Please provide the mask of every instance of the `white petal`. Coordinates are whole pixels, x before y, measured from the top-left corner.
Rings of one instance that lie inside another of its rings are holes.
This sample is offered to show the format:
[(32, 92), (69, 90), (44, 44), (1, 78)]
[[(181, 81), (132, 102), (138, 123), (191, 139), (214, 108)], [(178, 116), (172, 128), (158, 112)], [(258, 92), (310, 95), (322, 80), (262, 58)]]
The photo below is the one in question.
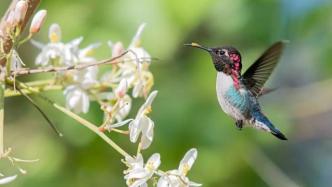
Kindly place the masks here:
[(125, 95), (120, 101), (119, 106), (120, 108), (116, 114), (115, 117), (117, 120), (118, 121), (122, 121), (129, 113), (131, 109), (132, 103), (132, 99), (127, 95)]
[(126, 94), (128, 87), (126, 79), (122, 79), (119, 84), (117, 88), (116, 88), (114, 92), (118, 97), (122, 97)]
[(94, 43), (92, 44), (91, 44), (84, 48), (79, 51), (79, 57), (82, 58), (88, 56), (90, 56), (95, 49), (101, 46), (101, 43)]
[(16, 50), (14, 50), (12, 51), (11, 64), (11, 70), (16, 70), (20, 68), (21, 68), (21, 67), (23, 63), (23, 62), (20, 57)]
[(136, 142), (138, 138), (141, 131), (140, 121), (141, 121), (140, 119), (136, 119), (132, 121), (129, 125), (129, 131), (130, 141), (134, 143)]
[(111, 130), (113, 128), (115, 128), (120, 127), (125, 125), (131, 121), (132, 121), (132, 119), (128, 119), (114, 124), (107, 125), (105, 128)]
[[(158, 153), (153, 153), (155, 154), (151, 155), (146, 164), (145, 168), (148, 169), (152, 169), (153, 171), (157, 170), (161, 163), (160, 156), (160, 154)], [(150, 167), (152, 168), (149, 168)]]
[(17, 177), (17, 175), (12, 175), (14, 176), (5, 177), (0, 179), (0, 185), (6, 184), (11, 182), (15, 180)]
[(78, 48), (81, 42), (83, 41), (84, 37), (82, 36), (79, 37), (72, 40), (67, 44), (65, 44), (71, 48)]
[(87, 113), (89, 110), (89, 106), (90, 102), (89, 97), (85, 92), (83, 92), (82, 99), (82, 111), (83, 113)]
[(133, 38), (129, 48), (134, 47), (139, 47), (142, 33), (146, 24), (147, 23), (142, 23), (139, 27), (134, 37)]
[(60, 42), (61, 40), (62, 35), (61, 32), (61, 28), (59, 24), (55, 23), (54, 23), (50, 26), (48, 36), (49, 36), (49, 40), (53, 43)]
[(125, 50), (123, 44), (121, 42), (117, 42), (111, 47), (112, 49), (112, 55), (111, 57), (113, 58), (118, 56), (122, 54)]
[(166, 177), (162, 176), (164, 177), (160, 177), (157, 184), (157, 187), (170, 187), (169, 184), (169, 182)]
[(143, 158), (141, 154), (138, 154), (135, 158), (129, 157), (127, 157), (125, 158), (126, 162), (128, 165), (130, 171), (133, 170), (140, 168), (143, 168), (144, 162)]
[(128, 179), (140, 179), (145, 178), (151, 174), (146, 170), (143, 168), (136, 168), (138, 169), (131, 170), (129, 174), (125, 175), (125, 177), (123, 178)]
[(142, 81), (138, 81), (134, 87), (132, 91), (132, 96), (135, 98), (139, 97), (143, 95), (143, 87), (144, 89)]
[(178, 169), (182, 175), (186, 175), (186, 174), (191, 168), (195, 161), (197, 157), (197, 149), (193, 148), (191, 149), (186, 153), (181, 161)]
[(139, 179), (141, 180), (137, 180), (132, 184), (128, 186), (130, 187), (147, 187), (146, 181), (148, 180), (144, 179)]
[(89, 102), (89, 97), (83, 90), (76, 86), (69, 86), (65, 89), (64, 94), (66, 95), (66, 99), (67, 107), (73, 110), (77, 113), (83, 112), (86, 113), (88, 112), (89, 106), (90, 100)]
[(87, 89), (89, 88), (98, 82), (97, 80), (98, 68), (99, 67), (93, 66), (86, 68), (82, 70), (76, 71), (74, 71), (74, 73), (73, 77), (74, 81), (78, 83), (83, 89)]
[(145, 105), (147, 106), (151, 106), (151, 105), (153, 101), (157, 95), (158, 91), (154, 90), (156, 91), (151, 92), (147, 99), (146, 100)]
[(42, 49), (45, 45), (42, 43), (32, 39), (30, 41), (32, 45), (40, 49)]
[(183, 183), (178, 177), (173, 175), (168, 175), (167, 174), (163, 175), (163, 176), (159, 178), (157, 185), (157, 187), (183, 187)]
[(142, 184), (138, 187), (148, 187), (147, 183), (143, 183), (145, 184)]
[(143, 116), (141, 120), (141, 127), (142, 131), (141, 144), (143, 150), (148, 148), (151, 144), (153, 140), (154, 130), (154, 122), (149, 118), (145, 116)]
[(159, 91), (154, 90), (156, 91), (152, 91), (148, 97), (145, 102), (140, 108), (138, 114), (140, 114), (144, 112), (146, 108), (150, 107), (158, 92)]
[(202, 184), (197, 183), (190, 181), (189, 182), (189, 187), (191, 187), (202, 186)]
[(150, 55), (144, 48), (140, 47), (139, 48), (135, 47), (134, 48), (130, 48), (130, 49), (126, 57), (127, 58), (129, 62), (135, 62), (138, 67), (137, 68), (138, 70), (142, 69), (138, 66), (143, 65), (141, 64), (145, 62), (148, 63), (151, 61), (151, 57)]

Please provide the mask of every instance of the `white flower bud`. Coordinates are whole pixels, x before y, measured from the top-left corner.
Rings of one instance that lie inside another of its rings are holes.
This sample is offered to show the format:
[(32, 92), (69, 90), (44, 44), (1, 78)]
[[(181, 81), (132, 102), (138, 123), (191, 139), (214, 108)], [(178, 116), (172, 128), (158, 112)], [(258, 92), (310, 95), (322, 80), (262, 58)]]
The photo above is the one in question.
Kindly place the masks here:
[(126, 94), (128, 86), (127, 83), (126, 79), (122, 79), (119, 84), (117, 88), (116, 88), (114, 92), (116, 96), (121, 98), (124, 97), (125, 93)]
[(47, 13), (47, 11), (45, 10), (39, 10), (35, 15), (32, 20), (30, 28), (30, 34), (33, 34), (39, 32), (40, 29), (42, 25), (45, 20)]
[(28, 5), (26, 1), (25, 0), (21, 0), (18, 2), (17, 3), (15, 7), (14, 16), (14, 24), (16, 25), (23, 21), (24, 18), (26, 14), (28, 7)]
[(11, 27), (14, 25), (14, 15), (15, 15), (14, 11), (10, 11), (6, 19), (6, 24)]
[(113, 58), (121, 55), (125, 50), (123, 44), (121, 42), (117, 42), (113, 45), (112, 46), (112, 55), (111, 57)]

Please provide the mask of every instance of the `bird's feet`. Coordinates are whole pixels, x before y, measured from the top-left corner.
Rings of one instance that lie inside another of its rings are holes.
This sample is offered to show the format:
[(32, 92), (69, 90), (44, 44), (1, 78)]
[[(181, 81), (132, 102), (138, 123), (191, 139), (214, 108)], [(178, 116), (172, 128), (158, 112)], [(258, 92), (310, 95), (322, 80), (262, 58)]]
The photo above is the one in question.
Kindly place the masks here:
[(235, 124), (238, 129), (238, 130), (242, 130), (243, 126), (243, 121), (241, 120), (237, 120), (235, 123)]

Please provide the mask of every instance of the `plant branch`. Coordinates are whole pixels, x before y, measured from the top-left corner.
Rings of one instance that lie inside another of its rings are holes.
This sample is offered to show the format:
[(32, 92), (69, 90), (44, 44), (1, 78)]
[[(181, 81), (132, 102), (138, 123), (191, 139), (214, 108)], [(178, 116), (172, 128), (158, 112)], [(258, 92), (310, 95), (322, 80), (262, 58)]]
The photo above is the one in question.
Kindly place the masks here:
[(40, 94), (38, 90), (34, 89), (33, 89), (25, 84), (20, 82), (17, 82), (17, 85), (19, 88), (26, 89), (34, 93), (37, 93), (37, 97), (38, 96), (43, 99), (49, 103), (57, 109), (70, 117), (78, 122), (92, 131), (100, 137), (107, 143), (122, 155), (125, 157), (130, 157), (131, 159), (131, 156), (113, 141), (107, 136), (102, 132), (100, 130), (97, 126), (83, 118), (67, 109), (57, 104), (46, 97)]
[[(9, 27), (6, 21), (10, 13), (10, 12), (14, 11), (18, 0), (13, 0), (10, 5), (6, 12), (2, 18), (0, 24), (0, 41), (1, 39), (0, 45), (1, 43), (0, 50), (0, 67), (1, 65), (0, 72), (0, 157), (1, 159), (4, 153), (4, 107), (5, 83), (5, 79), (7, 74), (6, 69), (7, 62), (9, 58), (8, 57), (12, 50), (14, 45), (13, 37), (12, 37), (10, 32), (8, 32), (8, 30), (12, 29), (7, 27)], [(23, 31), (26, 25), (40, 1), (41, 0), (27, 0), (28, 7), (27, 11), (23, 20), (20, 24), (16, 26), (20, 31)]]
[(69, 116), (92, 131), (99, 136), (112, 147), (122, 155), (125, 157), (127, 157), (131, 158), (131, 156), (119, 146), (107, 136), (102, 132), (101, 132), (97, 126), (88, 121), (74, 113), (59, 105), (55, 103), (51, 104), (57, 109)]
[[(18, 92), (18, 91), (11, 89), (6, 89), (5, 92), (4, 96), (7, 97), (19, 96), (23, 94), (20, 93), (23, 92), (21, 93), (28, 94), (32, 94), (33, 92), (28, 89), (22, 89), (21, 92)], [(51, 91), (58, 90), (62, 90), (63, 88), (63, 86), (59, 85), (47, 85), (47, 86), (35, 88), (36, 87), (32, 87), (37, 90), (39, 91), (37, 92)]]
[(87, 63), (82, 63), (70, 66), (60, 67), (50, 67), (33, 69), (25, 68), (20, 69), (12, 71), (10, 72), (11, 76), (16, 76), (33, 74), (42, 73), (52, 72), (56, 72), (72, 70), (78, 70), (86, 68), (93, 66), (96, 66), (106, 64), (114, 64), (119, 62), (117, 60), (119, 59), (128, 53), (130, 51), (125, 51), (120, 55), (113, 58), (103, 60), (95, 62)]

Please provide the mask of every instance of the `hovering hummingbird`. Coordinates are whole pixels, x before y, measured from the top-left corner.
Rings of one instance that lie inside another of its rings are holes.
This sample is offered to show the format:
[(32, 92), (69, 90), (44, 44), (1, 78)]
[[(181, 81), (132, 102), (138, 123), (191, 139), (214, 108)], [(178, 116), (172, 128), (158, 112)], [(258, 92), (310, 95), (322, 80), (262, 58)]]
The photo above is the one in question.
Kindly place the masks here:
[(263, 88), (264, 84), (269, 77), (276, 66), (283, 50), (285, 42), (279, 41), (274, 44), (263, 53), (247, 70), (244, 74), (241, 74), (242, 65), (241, 60), (241, 54), (236, 48), (228, 46), (212, 48), (207, 48), (196, 43), (186, 44), (185, 45), (205, 50), (211, 55), (214, 66), (217, 71), (216, 90), (219, 103), (223, 111), (228, 115), (235, 119), (235, 125), (241, 130), (246, 125), (272, 133), (273, 135), (282, 140), (287, 140), (284, 134), (279, 131), (262, 112), (261, 108), (258, 102), (258, 97), (269, 91)]

